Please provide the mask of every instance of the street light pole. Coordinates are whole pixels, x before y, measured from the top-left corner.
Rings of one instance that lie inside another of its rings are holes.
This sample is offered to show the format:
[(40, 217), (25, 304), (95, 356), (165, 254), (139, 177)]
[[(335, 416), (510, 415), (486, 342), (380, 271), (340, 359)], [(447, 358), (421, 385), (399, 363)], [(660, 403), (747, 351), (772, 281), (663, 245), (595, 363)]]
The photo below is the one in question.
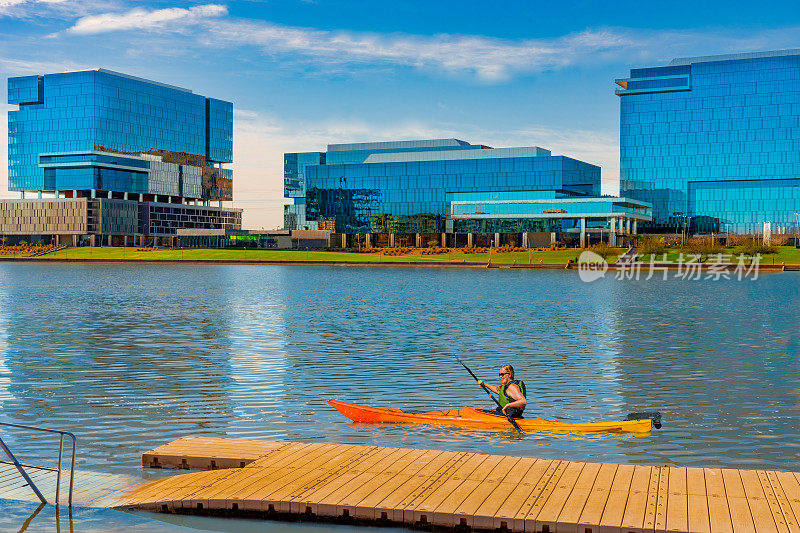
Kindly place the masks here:
[(682, 242), (682, 247), (685, 246), (686, 233), (687, 229), (687, 215), (683, 215), (683, 221)]
[(795, 215), (797, 219), (795, 248), (800, 248), (800, 213), (795, 212)]

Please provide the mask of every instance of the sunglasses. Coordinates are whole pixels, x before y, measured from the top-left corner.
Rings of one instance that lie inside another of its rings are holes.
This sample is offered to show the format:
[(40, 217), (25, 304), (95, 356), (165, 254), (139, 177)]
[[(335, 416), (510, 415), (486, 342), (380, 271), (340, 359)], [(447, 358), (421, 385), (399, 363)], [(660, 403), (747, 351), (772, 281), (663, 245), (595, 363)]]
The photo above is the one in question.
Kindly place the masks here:
[(506, 372), (502, 372), (498, 374), (500, 378), (501, 377), (505, 375), (510, 375), (510, 373)]

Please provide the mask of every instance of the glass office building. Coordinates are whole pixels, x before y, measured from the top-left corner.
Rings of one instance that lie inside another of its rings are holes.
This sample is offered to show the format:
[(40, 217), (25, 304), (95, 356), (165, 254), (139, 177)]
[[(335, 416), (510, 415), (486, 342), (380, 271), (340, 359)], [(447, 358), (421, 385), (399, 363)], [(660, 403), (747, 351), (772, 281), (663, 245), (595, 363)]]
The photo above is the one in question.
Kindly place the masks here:
[(648, 204), (628, 198), (612, 197), (584, 197), (564, 194), (554, 191), (511, 191), (507, 192), (473, 193), (448, 193), (448, 231), (459, 233), (506, 233), (547, 232), (566, 233), (588, 228), (618, 229), (618, 224), (628, 224), (629, 219), (633, 224), (650, 222), (652, 210)]
[(621, 109), (621, 195), (643, 200), (653, 205), (652, 230), (672, 232), (687, 222), (693, 232), (760, 233), (768, 222), (772, 232), (795, 232), (800, 210), (800, 50), (781, 51), (674, 59), (666, 66), (632, 69), (628, 78), (616, 80)]
[[(162, 206), (133, 204), (120, 210), (138, 218), (114, 227), (121, 228), (137, 227), (135, 235), (173, 235), (178, 227), (208, 227), (240, 223), (242, 212), (222, 207), (222, 202), (232, 200), (232, 171), (222, 166), (232, 162), (233, 103), (196, 94), (189, 90), (102, 69), (8, 78), (8, 103), (19, 106), (8, 113), (9, 191), (20, 191), (22, 200), (67, 200), (86, 199), (102, 212), (102, 205), (93, 200), (103, 199), (106, 206), (117, 205), (111, 201), (166, 204)], [(7, 224), (3, 233), (21, 233), (28, 230)], [(36, 231), (47, 233), (46, 217), (36, 224)], [(88, 226), (102, 232), (101, 225), (89, 222)]]
[(285, 153), (285, 197), (294, 198), (294, 205), (285, 206), (285, 226), (289, 229), (326, 229), (347, 234), (441, 233), (446, 231), (447, 194), (458, 192), (516, 191), (555, 191), (564, 195), (585, 196), (600, 195), (600, 167), (564, 156), (552, 156), (548, 150), (539, 147), (497, 148), (471, 144), (457, 139), (426, 140), (328, 145), (328, 152)]

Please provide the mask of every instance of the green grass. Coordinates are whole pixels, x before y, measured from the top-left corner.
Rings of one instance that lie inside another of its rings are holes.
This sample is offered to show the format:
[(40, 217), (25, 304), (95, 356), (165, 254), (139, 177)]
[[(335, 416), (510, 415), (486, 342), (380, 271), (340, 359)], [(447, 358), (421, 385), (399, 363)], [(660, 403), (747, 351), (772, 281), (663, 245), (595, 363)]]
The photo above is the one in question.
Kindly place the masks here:
[[(492, 263), (507, 264), (540, 264), (566, 264), (570, 259), (574, 259), (581, 253), (578, 249), (521, 252), (467, 254), (459, 253), (428, 255), (408, 255), (392, 256), (380, 254), (289, 250), (245, 250), (223, 249), (200, 249), (139, 251), (134, 247), (103, 247), (99, 248), (83, 247), (63, 250), (42, 256), (30, 260), (77, 259), (142, 260), (151, 261), (168, 260), (172, 261), (189, 260), (260, 261), (338, 261), (383, 262), (450, 262), (454, 263), (471, 262), (487, 263), (491, 257)], [(608, 258), (612, 262), (616, 260), (616, 255)]]
[[(39, 257), (30, 260), (76, 259), (147, 260), (151, 261), (166, 260), (174, 261), (185, 260), (262, 261), (338, 261), (381, 262), (448, 262), (457, 263), (468, 262), (487, 263), (491, 255), (491, 263), (504, 264), (553, 264), (562, 265), (579, 256), (581, 250), (575, 249), (501, 253), (490, 253), (468, 254), (458, 253), (431, 255), (414, 254), (395, 256), (376, 254), (318, 251), (282, 250), (195, 249), (176, 250), (162, 249), (151, 251), (139, 251), (134, 247), (84, 247), (71, 248)], [(761, 264), (800, 264), (800, 250), (785, 246), (778, 248), (778, 254), (762, 255)], [(680, 254), (680, 249), (674, 248), (668, 250), (667, 262), (677, 262)], [(741, 248), (726, 248), (724, 253), (729, 255), (728, 259), (735, 263)], [(650, 256), (643, 256), (638, 261), (646, 263), (650, 262)], [(618, 255), (613, 255), (608, 258), (609, 262), (615, 262)], [(662, 260), (660, 255), (655, 261)]]
[[(800, 249), (788, 246), (777, 247), (778, 252), (775, 254), (762, 254), (761, 260), (761, 264), (778, 264), (782, 263), (789, 264), (800, 264)], [(723, 261), (728, 262), (737, 263), (742, 252), (741, 247), (726, 248), (723, 252)], [(681, 251), (679, 248), (670, 248), (667, 252), (666, 262), (678, 262)], [(639, 258), (639, 262), (648, 263), (651, 261), (651, 255), (646, 255)], [(655, 258), (656, 262), (664, 261), (663, 256), (659, 255)], [(684, 253), (684, 258), (688, 259), (689, 253)]]

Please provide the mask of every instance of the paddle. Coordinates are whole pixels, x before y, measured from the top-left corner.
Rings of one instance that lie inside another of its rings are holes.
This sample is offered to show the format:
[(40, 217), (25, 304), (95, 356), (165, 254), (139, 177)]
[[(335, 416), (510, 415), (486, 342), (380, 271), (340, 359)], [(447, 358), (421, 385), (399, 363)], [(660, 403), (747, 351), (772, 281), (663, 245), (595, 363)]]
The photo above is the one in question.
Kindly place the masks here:
[(631, 413), (626, 416), (625, 420), (638, 420), (651, 419), (653, 427), (656, 429), (660, 429), (662, 427), (661, 420), (661, 413), (656, 411), (657, 412), (641, 412)]
[[(524, 434), (524, 432), (516, 421), (510, 416), (506, 414), (507, 419), (520, 434)], [(475, 380), (476, 382), (480, 382), (479, 378), (457, 357), (455, 357), (458, 362), (464, 367)], [(485, 391), (492, 399), (498, 407), (501, 407), (498, 401), (492, 394), (486, 386), (485, 384), (481, 384), (481, 386)]]

